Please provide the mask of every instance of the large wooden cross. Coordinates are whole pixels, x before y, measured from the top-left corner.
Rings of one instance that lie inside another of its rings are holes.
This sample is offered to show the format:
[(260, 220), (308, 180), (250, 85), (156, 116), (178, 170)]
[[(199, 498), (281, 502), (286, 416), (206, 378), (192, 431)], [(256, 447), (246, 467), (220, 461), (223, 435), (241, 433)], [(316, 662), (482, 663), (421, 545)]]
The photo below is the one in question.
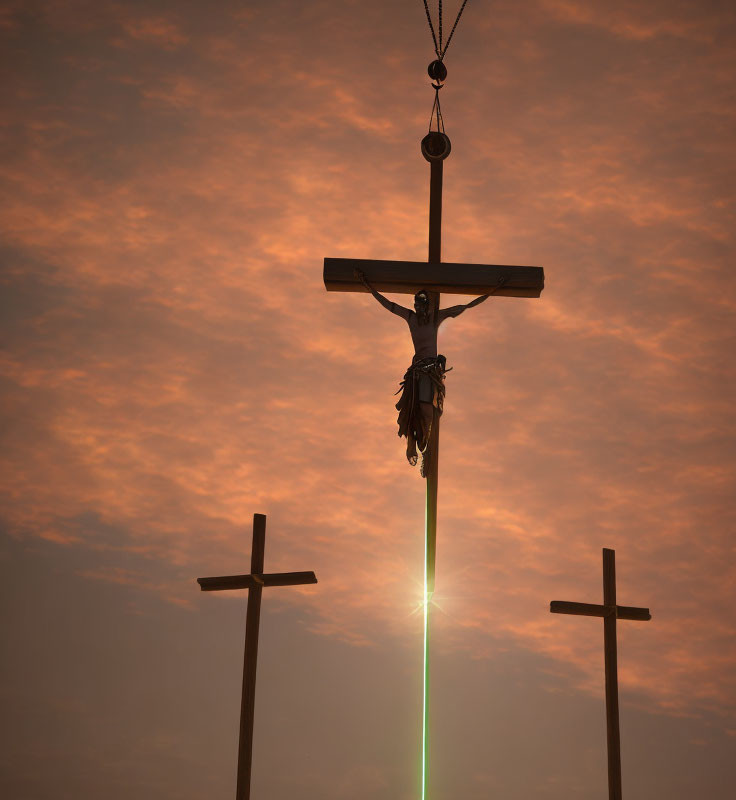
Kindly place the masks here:
[(200, 578), (196, 579), (203, 591), (212, 591), (248, 589), (244, 659), (241, 705), (236, 800), (249, 800), (251, 775), (256, 673), (261, 600), (263, 586), (288, 586), (318, 583), (314, 572), (264, 573), (266, 515), (254, 514), (250, 574)]
[[(544, 275), (542, 267), (449, 263), (441, 261), (441, 237), (443, 161), (450, 151), (449, 139), (444, 133), (432, 132), (422, 141), (422, 153), (430, 165), (429, 243), (428, 262), (393, 261), (335, 258), (324, 258), (324, 283), (328, 291), (357, 292), (369, 292), (356, 275), (356, 270), (362, 272), (372, 287), (379, 291), (414, 294), (422, 288), (428, 291), (435, 314), (439, 308), (440, 293), (469, 294), (487, 294), (518, 297), (539, 297), (544, 285)], [(426, 471), (427, 488), (426, 499), (426, 563), (428, 590), (430, 597), (434, 590), (435, 572), (438, 472), (439, 416), (436, 412), (432, 425), (429, 446), (430, 462)]]
[(619, 715), (618, 698), (616, 620), (621, 619), (640, 621), (647, 621), (652, 618), (648, 608), (631, 607), (618, 605), (616, 601), (615, 550), (603, 548), (603, 605), (561, 601), (551, 601), (550, 612), (557, 613), (603, 617), (604, 623), (605, 695), (606, 703), (609, 800), (622, 800)]

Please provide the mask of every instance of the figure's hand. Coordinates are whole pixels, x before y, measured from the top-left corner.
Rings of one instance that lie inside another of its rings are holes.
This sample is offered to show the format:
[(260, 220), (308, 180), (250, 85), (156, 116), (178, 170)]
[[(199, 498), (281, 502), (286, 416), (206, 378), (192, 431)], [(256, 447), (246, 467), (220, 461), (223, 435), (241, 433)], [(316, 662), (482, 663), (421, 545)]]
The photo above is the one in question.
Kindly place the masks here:
[(505, 275), (500, 277), (494, 287), (489, 293), (484, 296), (484, 300), (494, 294), (504, 286), (507, 280), (507, 276)]
[(358, 268), (354, 268), (353, 273), (354, 277), (362, 283), (363, 285), (368, 286), (368, 283), (364, 272)]

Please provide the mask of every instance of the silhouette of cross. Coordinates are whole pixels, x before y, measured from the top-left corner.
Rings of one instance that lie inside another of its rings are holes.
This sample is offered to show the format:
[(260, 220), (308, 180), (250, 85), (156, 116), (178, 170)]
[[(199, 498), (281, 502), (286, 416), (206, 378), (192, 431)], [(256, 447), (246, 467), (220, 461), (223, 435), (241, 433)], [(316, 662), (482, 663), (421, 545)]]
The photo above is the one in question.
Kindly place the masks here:
[(604, 625), (605, 694), (606, 702), (607, 738), (609, 800), (622, 800), (619, 712), (618, 699), (616, 620), (621, 619), (640, 621), (647, 621), (651, 619), (649, 608), (630, 607), (616, 604), (615, 550), (603, 548), (603, 605), (558, 601), (551, 601), (550, 606), (551, 613), (557, 613), (603, 617)]
[(250, 574), (200, 578), (196, 579), (203, 591), (212, 591), (248, 589), (248, 593), (240, 724), (236, 800), (249, 800), (252, 763), (252, 752), (257, 656), (262, 588), (270, 586), (288, 586), (318, 583), (314, 572), (264, 573), (266, 515), (254, 514)]

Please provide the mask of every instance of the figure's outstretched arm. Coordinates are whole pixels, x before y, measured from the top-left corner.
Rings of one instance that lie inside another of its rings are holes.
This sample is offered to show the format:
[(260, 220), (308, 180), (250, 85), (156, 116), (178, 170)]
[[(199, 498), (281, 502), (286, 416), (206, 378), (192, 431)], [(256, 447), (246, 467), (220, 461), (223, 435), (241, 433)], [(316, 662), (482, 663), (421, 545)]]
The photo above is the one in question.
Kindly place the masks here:
[(359, 279), (381, 305), (391, 312), (403, 318), (408, 321), (411, 313), (410, 309), (404, 307), (389, 300), (373, 288), (367, 280), (366, 275), (360, 270), (354, 269), (355, 277)]
[(456, 317), (463, 313), (467, 309), (477, 306), (486, 300), (505, 283), (505, 278), (502, 278), (492, 292), (478, 297), (466, 304), (453, 306), (439, 310), (439, 323), (450, 317)]

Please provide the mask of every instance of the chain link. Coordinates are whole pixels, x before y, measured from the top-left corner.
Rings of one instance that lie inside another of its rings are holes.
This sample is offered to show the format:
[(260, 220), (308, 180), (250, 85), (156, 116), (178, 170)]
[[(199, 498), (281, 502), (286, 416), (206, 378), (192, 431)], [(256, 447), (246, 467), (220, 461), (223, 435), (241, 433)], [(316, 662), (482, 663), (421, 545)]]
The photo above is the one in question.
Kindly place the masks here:
[(440, 50), (438, 45), (436, 36), (430, 13), (427, 2), (427, 0), (423, 0), (426, 14), (428, 22), (432, 36), (434, 44), (434, 48), (438, 58), (441, 60)]
[(443, 13), (442, 0), (439, 0), (439, 44), (429, 9), (427, 0), (423, 0), (425, 11), (432, 36), (435, 52), (439, 60), (443, 60), (468, 0), (463, 1), (451, 30), (450, 34), (443, 46)]
[(449, 46), (451, 40), (468, 0), (463, 0), (463, 2), (449, 36), (442, 52), (440, 60), (442, 60)]
[(443, 46), (443, 17), (442, 0), (438, 0), (439, 10), (439, 47), (441, 54), (440, 59), (441, 61), (444, 55)]

